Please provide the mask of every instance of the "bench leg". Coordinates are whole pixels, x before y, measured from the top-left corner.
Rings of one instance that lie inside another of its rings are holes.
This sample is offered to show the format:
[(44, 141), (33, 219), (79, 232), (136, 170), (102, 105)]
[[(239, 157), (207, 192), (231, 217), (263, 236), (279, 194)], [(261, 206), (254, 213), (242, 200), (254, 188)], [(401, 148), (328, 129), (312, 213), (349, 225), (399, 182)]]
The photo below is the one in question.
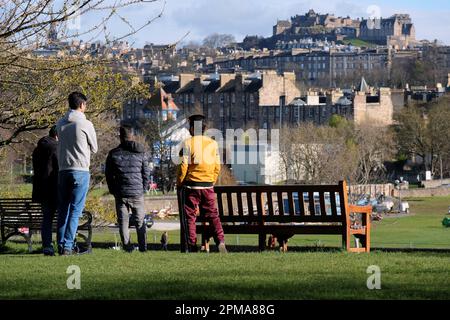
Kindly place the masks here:
[(23, 235), (26, 240), (28, 245), (28, 249), (29, 253), (32, 253), (33, 249), (32, 248), (32, 234), (30, 229), (28, 235), (24, 234)]
[(87, 245), (87, 249), (88, 253), (91, 253), (92, 251), (92, 227), (90, 227), (88, 231)]
[(7, 239), (6, 236), (6, 232), (5, 227), (4, 225), (0, 225), (1, 233), (1, 239), (2, 245), (4, 245)]
[(264, 251), (265, 250), (266, 242), (266, 235), (265, 233), (263, 234), (259, 234), (259, 249), (260, 251)]
[(346, 227), (342, 236), (342, 246), (345, 250), (349, 252), (351, 247), (351, 236), (349, 227)]
[(206, 233), (202, 233), (201, 242), (202, 250), (203, 248), (205, 252), (209, 253), (210, 251), (209, 242), (210, 238)]
[(28, 246), (28, 252), (30, 253), (33, 251), (32, 246), (32, 241), (31, 237), (32, 235), (31, 230), (30, 230), (28, 235), (20, 232), (16, 229), (8, 234), (2, 235), (2, 245), (5, 245), (8, 239), (12, 237), (13, 236), (22, 236), (25, 240)]
[(76, 236), (78, 236), (84, 240), (86, 244), (86, 251), (89, 253), (93, 252), (92, 251), (92, 243), (91, 245), (92, 231), (90, 230), (88, 230), (88, 236), (85, 235), (80, 232), (77, 232)]

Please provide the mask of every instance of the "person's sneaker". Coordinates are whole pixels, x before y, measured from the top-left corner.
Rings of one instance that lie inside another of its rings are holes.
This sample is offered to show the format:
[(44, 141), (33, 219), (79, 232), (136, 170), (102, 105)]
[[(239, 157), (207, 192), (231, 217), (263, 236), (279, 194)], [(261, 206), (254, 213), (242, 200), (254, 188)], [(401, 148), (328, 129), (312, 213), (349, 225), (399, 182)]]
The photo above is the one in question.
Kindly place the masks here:
[(64, 256), (68, 256), (75, 255), (78, 253), (73, 250), (65, 249), (64, 249), (61, 255)]
[(54, 256), (55, 254), (53, 247), (47, 247), (43, 249), (43, 252), (44, 256)]
[(220, 253), (227, 253), (227, 250), (224, 242), (221, 242), (218, 247)]

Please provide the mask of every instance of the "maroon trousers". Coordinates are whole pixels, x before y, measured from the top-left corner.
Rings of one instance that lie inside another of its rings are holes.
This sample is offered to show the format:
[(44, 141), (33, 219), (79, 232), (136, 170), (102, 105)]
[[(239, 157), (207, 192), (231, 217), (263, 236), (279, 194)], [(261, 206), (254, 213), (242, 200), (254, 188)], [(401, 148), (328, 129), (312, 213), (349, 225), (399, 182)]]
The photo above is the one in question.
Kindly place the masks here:
[(197, 240), (196, 227), (196, 217), (199, 212), (203, 213), (208, 221), (212, 230), (215, 241), (219, 243), (224, 241), (224, 232), (219, 217), (216, 205), (214, 189), (213, 188), (205, 189), (193, 189), (185, 188), (184, 211), (186, 216), (189, 241), (189, 245), (196, 245)]

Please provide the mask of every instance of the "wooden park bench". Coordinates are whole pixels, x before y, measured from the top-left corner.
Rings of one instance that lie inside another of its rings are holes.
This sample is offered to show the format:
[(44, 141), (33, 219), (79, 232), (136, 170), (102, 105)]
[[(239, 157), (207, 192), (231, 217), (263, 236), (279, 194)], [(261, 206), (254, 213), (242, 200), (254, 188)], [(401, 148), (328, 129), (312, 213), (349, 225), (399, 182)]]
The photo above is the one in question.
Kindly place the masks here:
[[(40, 232), (43, 219), (42, 207), (40, 203), (33, 202), (32, 199), (24, 198), (9, 198), (7, 199), (0, 199), (0, 230), (2, 244), (5, 244), (8, 239), (16, 235), (24, 237), (28, 245), (29, 252), (32, 252), (32, 236), (35, 231), (39, 231)], [(77, 232), (77, 236), (81, 237), (86, 242), (87, 250), (89, 253), (92, 248), (92, 215), (89, 211), (84, 211), (79, 224)], [(57, 220), (56, 215), (55, 216), (52, 227), (53, 232), (57, 232)], [(28, 229), (26, 233), (22, 229), (24, 228)], [(87, 233), (87, 235), (80, 232), (83, 231)]]
[[(266, 235), (286, 235), (287, 238), (295, 234), (334, 234), (341, 235), (343, 247), (350, 252), (370, 252), (370, 216), (373, 209), (369, 206), (357, 206), (348, 204), (347, 187), (345, 182), (340, 182), (336, 185), (281, 185), (259, 186), (218, 186), (214, 188), (216, 194), (219, 214), (225, 234), (259, 234), (259, 249), (264, 251), (266, 243)], [(202, 235), (203, 240), (209, 238), (208, 233), (210, 229), (202, 212), (197, 219), (197, 233)], [(351, 246), (351, 239), (353, 235), (357, 239), (356, 243), (361, 244), (356, 247)], [(185, 236), (181, 229), (181, 240)], [(356, 215), (361, 215), (359, 220)]]

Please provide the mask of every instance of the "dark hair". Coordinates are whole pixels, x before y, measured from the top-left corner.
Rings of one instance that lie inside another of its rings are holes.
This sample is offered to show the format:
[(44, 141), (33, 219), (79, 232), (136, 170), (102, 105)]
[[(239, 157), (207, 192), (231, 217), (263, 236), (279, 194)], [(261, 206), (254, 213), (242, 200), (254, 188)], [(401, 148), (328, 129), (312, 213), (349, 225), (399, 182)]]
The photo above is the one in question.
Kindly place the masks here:
[(55, 125), (51, 127), (49, 131), (49, 136), (53, 138), (57, 137), (57, 132), (56, 125)]
[(202, 134), (206, 131), (206, 127), (205, 118), (203, 115), (199, 114), (194, 114), (196, 115), (191, 115), (189, 118), (189, 130), (192, 136), (193, 135), (198, 132), (194, 132), (195, 126), (196, 123), (200, 122), (201, 124), (201, 128)]
[(87, 97), (83, 94), (79, 92), (73, 92), (69, 95), (68, 100), (70, 109), (75, 110), (79, 109), (83, 103), (87, 101)]
[(132, 127), (128, 125), (122, 125), (119, 130), (120, 134), (120, 138), (124, 140), (128, 140), (131, 139), (134, 134), (134, 132), (133, 127)]
[[(200, 132), (195, 132), (195, 127), (194, 123), (191, 123), (189, 129), (189, 130), (191, 134), (192, 135), (197, 134)], [(206, 125), (203, 121), (197, 121), (199, 122), (201, 122), (201, 134), (203, 135), (206, 130)], [(196, 122), (198, 122), (196, 121), (194, 121)]]

